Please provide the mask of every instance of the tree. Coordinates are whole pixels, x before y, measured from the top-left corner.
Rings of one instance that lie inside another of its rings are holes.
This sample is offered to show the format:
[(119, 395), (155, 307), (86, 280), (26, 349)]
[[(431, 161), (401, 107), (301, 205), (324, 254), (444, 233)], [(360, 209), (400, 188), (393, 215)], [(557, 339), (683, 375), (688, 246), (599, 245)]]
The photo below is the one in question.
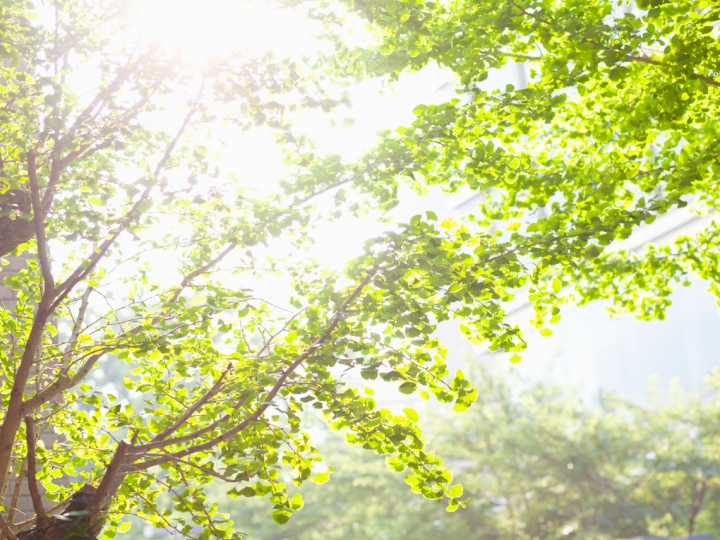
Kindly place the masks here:
[[(458, 98), (436, 106), (418, 106), (414, 123), (388, 134), (372, 156), (383, 165), (383, 177), (396, 176), (421, 190), (435, 184), (448, 191), (466, 190), (476, 194), (480, 203), (475, 225), (499, 228), (513, 264), (517, 256), (528, 272), (529, 296), (538, 311), (533, 323), (542, 329), (557, 316), (552, 297), (565, 284), (575, 285), (579, 301), (612, 298), (618, 309), (645, 318), (662, 318), (675, 282), (685, 284), (692, 274), (708, 281), (714, 294), (718, 295), (717, 227), (714, 223), (695, 236), (685, 236), (665, 247), (651, 246), (639, 253), (606, 248), (664, 214), (692, 203), (694, 211), (707, 215), (718, 209), (718, 93), (720, 89), (720, 61), (717, 22), (720, 11), (716, 3), (648, 0), (638, 2), (517, 0), (491, 2), (402, 0), (359, 0), (346, 2), (350, 10), (367, 20), (377, 30), (375, 47), (351, 48), (337, 40), (336, 70), (357, 77), (386, 75), (391, 78), (434, 62), (457, 75)], [(513, 64), (523, 66), (530, 77), (525, 87), (488, 91), (482, 85), (493, 70)], [(483, 244), (489, 241), (464, 225), (448, 224), (449, 230)], [(520, 338), (509, 339), (522, 349)], [(469, 250), (473, 243), (459, 240)]]
[[(670, 246), (629, 256), (604, 249), (615, 240), (692, 198), (698, 207), (716, 208), (717, 80), (716, 8), (710, 4), (657, 4), (639, 17), (608, 3), (332, 2), (295, 5), (337, 46), (303, 62), (245, 51), (205, 59), (201, 66), (169, 46), (133, 35), (131, 6), (112, 0), (3, 1), (2, 6), (2, 91), (0, 255), (33, 254), (26, 270), (4, 281), (19, 294), (15, 308), (0, 310), (4, 417), (0, 426), (0, 479), (27, 469), (30, 487), (42, 482), (53, 501), (66, 501), (65, 514), (49, 517), (38, 490), (33, 489), (36, 517), (29, 523), (0, 522), (6, 537), (43, 538), (113, 536), (123, 514), (137, 513), (147, 522), (189, 533), (195, 523), (204, 537), (233, 534), (202, 488), (215, 478), (236, 483), (232, 496), (269, 496), (275, 521), (283, 523), (303, 504), (300, 494), (289, 495), (281, 469), (296, 483), (328, 476), (300, 423), (303, 408), (320, 409), (332, 428), (347, 431), (350, 443), (386, 455), (393, 470), (406, 471), (411, 490), (456, 509), (463, 503), (462, 490), (426, 445), (413, 410), (397, 416), (343, 382), (343, 369), (397, 383), (400, 392), (453, 403), (456, 410), (465, 411), (478, 396), (461, 373), (449, 374), (443, 345), (432, 335), (438, 323), (456, 317), (470, 338), (487, 341), (493, 350), (522, 351), (521, 331), (505, 321), (503, 302), (526, 286), (542, 332), (559, 317), (562, 286), (575, 283), (582, 301), (605, 296), (644, 316), (662, 316), (672, 279), (683, 281), (691, 270), (717, 285), (715, 227)], [(377, 148), (355, 163), (320, 154), (290, 124), (297, 108), (329, 109), (348, 101), (329, 79), (401, 73), (433, 61), (458, 73), (462, 98), (436, 107), (420, 107), (415, 125), (386, 136)], [(318, 269), (302, 257), (317, 217), (390, 209), (395, 204), (400, 181), (420, 188), (438, 183), (450, 191), (465, 185), (485, 195), (479, 212), (460, 223), (427, 213), (372, 240), (341, 276)], [(279, 189), (257, 194), (224, 172), (214, 154), (226, 129), (247, 130), (257, 125), (274, 137), (289, 165)], [(94, 392), (86, 380), (100, 362), (126, 362), (133, 370), (123, 384), (145, 402), (140, 412), (111, 394)], [(491, 94), (480, 89), (488, 70), (515, 58), (536, 65), (527, 88)], [(358, 50), (342, 44), (342, 18), (355, 11), (378, 29), (378, 46)], [(275, 302), (250, 282), (269, 282), (275, 273), (293, 279), (288, 300)], [(35, 447), (33, 433), (49, 425), (64, 438), (51, 448)], [(151, 265), (164, 258), (179, 261), (158, 280)], [(173, 498), (173, 509), (156, 507), (161, 492)], [(294, 247), (285, 260), (271, 250), (279, 245)], [(177, 120), (172, 131), (158, 128), (170, 115)], [(52, 483), (57, 477), (70, 481), (67, 488)]]
[(479, 400), (463, 415), (448, 415), (429, 407), (426, 422), (439, 455), (451, 464), (470, 499), (467, 510), (448, 515), (438, 503), (414, 497), (401, 477), (388, 475), (382, 459), (344, 444), (341, 437), (328, 433), (328, 440), (320, 445), (324, 458), (336, 471), (328, 485), (305, 488), (306, 508), (293, 520), (289, 531), (262, 519), (266, 506), (259, 500), (249, 507), (223, 504), (234, 521), (243, 524), (252, 537), (273, 540), (292, 538), (302, 540), (383, 538), (387, 540), (472, 537), (505, 540), (520, 538), (559, 539), (612, 539), (648, 536), (675, 537), (690, 534), (717, 533), (720, 527), (718, 500), (720, 462), (717, 456), (716, 425), (718, 413), (717, 373), (708, 379), (706, 389), (715, 395), (709, 400), (707, 392), (688, 393), (676, 390), (667, 404), (656, 401), (645, 407), (605, 394), (602, 407), (589, 407), (570, 389), (547, 383), (528, 383), (518, 376), (472, 369), (468, 377), (477, 385)]
[[(2, 95), (0, 256), (31, 254), (27, 268), (3, 281), (17, 293), (17, 305), (0, 310), (3, 417), (0, 427), (0, 479), (27, 474), (36, 517), (14, 524), (15, 511), (10, 508), (0, 521), (5, 537), (48, 539), (114, 536), (123, 514), (138, 514), (148, 523), (188, 533), (197, 524), (201, 537), (232, 535), (228, 523), (205, 498), (203, 486), (216, 478), (232, 483), (231, 496), (268, 496), (274, 505), (273, 518), (282, 524), (303, 504), (299, 493), (290, 497), (278, 471), (290, 471), (292, 482), (324, 481), (330, 472), (316, 468), (319, 457), (301, 427), (299, 414), (306, 406), (322, 410), (331, 426), (351, 432), (354, 443), (392, 457), (396, 470), (413, 469), (414, 490), (434, 499), (446, 499), (451, 510), (463, 503), (449, 473), (426, 448), (414, 414), (396, 416), (343, 383), (339, 369), (349, 368), (397, 382), (406, 394), (421, 384), (441, 399), (465, 410), (476, 396), (461, 374), (449, 375), (430, 317), (448, 318), (453, 300), (411, 314), (405, 304), (420, 305), (453, 282), (451, 273), (409, 295), (391, 293), (423, 253), (417, 228), (390, 233), (372, 241), (343, 277), (323, 271), (303, 258), (313, 221), (325, 214), (392, 205), (393, 189), (365, 182), (365, 164), (343, 165), (336, 156), (314, 156), (309, 142), (293, 132), (288, 119), (297, 108), (331, 109), (347, 99), (322, 87), (306, 65), (245, 49), (205, 58), (200, 65), (170, 45), (149, 40), (130, 25), (133, 5), (110, 0), (60, 0), (51, 2), (2, 2)], [(220, 138), (259, 126), (274, 137), (292, 166), (281, 188), (258, 194), (219, 168)], [(95, 392), (88, 377), (100, 362), (128, 363), (133, 371), (122, 383), (144, 402), (141, 411), (109, 392)], [(278, 274), (292, 278), (291, 296), (273, 304), (267, 294), (247, 288), (248, 280), (270, 280)], [(50, 426), (63, 438), (51, 448), (35, 443), (36, 433)], [(178, 262), (157, 277), (151, 267), (163, 258)], [(160, 493), (171, 494), (174, 509), (156, 507)], [(348, 204), (340, 188), (352, 184), (358, 195)], [(278, 259), (276, 245), (295, 251), (288, 260)], [(334, 195), (329, 204), (313, 206), (317, 198)], [(38, 482), (48, 491), (44, 504)]]

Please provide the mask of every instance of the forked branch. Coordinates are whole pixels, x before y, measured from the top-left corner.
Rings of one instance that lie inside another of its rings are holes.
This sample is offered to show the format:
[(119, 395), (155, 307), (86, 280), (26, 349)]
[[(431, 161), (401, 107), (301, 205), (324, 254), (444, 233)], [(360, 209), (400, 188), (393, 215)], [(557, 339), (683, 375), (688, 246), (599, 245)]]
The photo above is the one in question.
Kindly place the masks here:
[(261, 402), (260, 406), (248, 417), (223, 433), (207, 441), (184, 449), (172, 454), (168, 454), (133, 465), (128, 467), (128, 472), (143, 470), (201, 452), (208, 450), (230, 439), (242, 431), (250, 424), (260, 418), (271, 405), (273, 401), (284, 385), (286, 381), (299, 367), (305, 361), (328, 341), (339, 324), (341, 320), (339, 313), (347, 310), (357, 299), (365, 287), (375, 275), (380, 267), (378, 262), (374, 267), (370, 269), (364, 279), (354, 290), (338, 310), (338, 314), (332, 317), (331, 322), (316, 341), (281, 373), (278, 379)]

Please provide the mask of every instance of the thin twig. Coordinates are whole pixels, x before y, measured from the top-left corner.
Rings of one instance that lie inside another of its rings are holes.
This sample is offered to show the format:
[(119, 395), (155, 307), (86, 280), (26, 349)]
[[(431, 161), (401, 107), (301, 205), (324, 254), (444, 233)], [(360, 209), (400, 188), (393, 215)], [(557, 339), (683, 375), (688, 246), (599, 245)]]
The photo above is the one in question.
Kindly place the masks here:
[[(17, 523), (10, 525), (11, 531), (19, 531), (35, 523), (35, 519), (33, 518), (27, 520)], [(69, 504), (70, 500), (69, 498), (59, 503), (58, 503), (47, 510), (48, 515), (52, 515), (61, 510)]]
[(187, 422), (188, 419), (213, 397), (223, 389), (223, 383), (232, 366), (229, 364), (216, 383), (199, 399), (193, 404), (170, 426), (156, 435), (151, 442), (155, 442), (164, 440), (171, 435)]
[[(141, 445), (136, 446), (132, 454), (142, 454), (150, 450), (169, 446), (173, 446), (186, 443), (200, 437), (205, 434), (210, 432), (220, 425), (231, 420), (231, 414), (226, 412), (223, 416), (204, 427), (188, 434), (170, 439), (154, 441)], [(234, 408), (234, 412), (242, 407), (247, 401), (247, 398), (238, 402)]]
[[(130, 210), (120, 221), (121, 225), (116, 228), (104, 242), (94, 249), (92, 254), (67, 278), (56, 288), (58, 297), (53, 304), (51, 311), (60, 304), (73, 288), (83, 279), (90, 274), (123, 232), (135, 221), (139, 219), (142, 214), (140, 210), (142, 204), (149, 199), (153, 184), (149, 184)], [(157, 181), (194, 115), (200, 106), (199, 101), (204, 88), (204, 79), (195, 101), (189, 110), (171, 142), (167, 146), (154, 171), (153, 178)]]
[(93, 287), (88, 287), (83, 294), (81, 299), (81, 303), (71, 336), (64, 352), (62, 363), (63, 372), (68, 371), (69, 360), (81, 332), (85, 314), (88, 304), (89, 296), (93, 290)]
[(192, 446), (180, 451), (143, 462), (133, 466), (137, 470), (142, 470), (215, 447), (221, 443), (233, 437), (242, 431), (251, 423), (260, 418), (272, 403), (275, 397), (283, 387), (287, 378), (307, 359), (327, 342), (342, 319), (339, 313), (346, 310), (358, 297), (366, 286), (379, 270), (380, 262), (370, 269), (363, 280), (347, 298), (320, 337), (283, 372), (262, 401), (260, 406), (251, 415), (229, 430), (205, 442)]

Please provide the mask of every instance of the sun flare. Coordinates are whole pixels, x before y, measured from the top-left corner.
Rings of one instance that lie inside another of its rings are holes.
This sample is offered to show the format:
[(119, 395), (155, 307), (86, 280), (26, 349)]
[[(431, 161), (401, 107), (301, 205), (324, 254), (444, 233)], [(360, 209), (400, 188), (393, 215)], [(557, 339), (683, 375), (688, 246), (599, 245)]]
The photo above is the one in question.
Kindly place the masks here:
[(137, 0), (133, 5), (132, 25), (141, 35), (144, 40), (159, 41), (180, 49), (189, 56), (201, 58), (207, 55), (241, 50), (258, 53), (270, 50), (283, 54), (303, 52), (311, 47), (313, 42), (309, 35), (307, 21), (301, 21), (298, 13), (283, 9), (268, 2), (258, 2), (250, 0)]

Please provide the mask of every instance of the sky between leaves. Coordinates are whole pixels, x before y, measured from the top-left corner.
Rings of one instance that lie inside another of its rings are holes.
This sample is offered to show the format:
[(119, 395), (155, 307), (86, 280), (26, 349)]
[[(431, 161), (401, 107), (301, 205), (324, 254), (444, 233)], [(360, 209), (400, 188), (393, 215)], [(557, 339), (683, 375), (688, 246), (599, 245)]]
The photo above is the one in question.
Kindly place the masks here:
[[(261, 2), (234, 0), (146, 0), (135, 2), (134, 30), (149, 40), (161, 40), (190, 53), (201, 64), (209, 53), (247, 47), (255, 51), (271, 50), (278, 55), (299, 58), (304, 55), (311, 55), (323, 45), (313, 38), (313, 25), (296, 12), (269, 8)], [(345, 159), (356, 159), (379, 139), (376, 132), (412, 123), (412, 110), (418, 104), (439, 103), (455, 91), (452, 75), (432, 65), (418, 72), (406, 74), (393, 87), (385, 87), (382, 80), (365, 81), (349, 89), (353, 105), (352, 109), (342, 108), (327, 114), (317, 110), (308, 110), (295, 115), (295, 127), (317, 143), (320, 153), (340, 153)], [(222, 163), (255, 189), (271, 188), (283, 168), (277, 146), (254, 129), (250, 134), (240, 134), (227, 127), (226, 143)], [(315, 233), (316, 245), (312, 254), (324, 266), (340, 270), (346, 261), (359, 253), (365, 240), (381, 232), (389, 226), (370, 219), (347, 217), (321, 228)], [(358, 43), (369, 42), (372, 38), (360, 22), (351, 20), (348, 29), (348, 41)], [(394, 214), (404, 220), (416, 213), (417, 195), (407, 193), (411, 200)], [(166, 120), (170, 126), (177, 119), (169, 116)]]

